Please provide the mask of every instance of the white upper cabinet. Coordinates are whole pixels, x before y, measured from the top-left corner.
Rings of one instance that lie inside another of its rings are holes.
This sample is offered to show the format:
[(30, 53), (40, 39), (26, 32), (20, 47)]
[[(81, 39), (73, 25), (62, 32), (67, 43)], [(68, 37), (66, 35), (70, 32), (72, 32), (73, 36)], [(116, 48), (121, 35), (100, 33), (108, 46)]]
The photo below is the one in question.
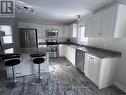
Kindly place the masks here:
[(102, 31), (101, 32), (102, 28), (102, 13), (100, 12), (96, 14), (94, 14), (94, 15), (89, 17), (88, 19), (87, 17), (86, 24), (86, 31), (85, 36), (90, 37), (99, 37), (100, 36)]
[(77, 37), (77, 25), (78, 24), (74, 23), (70, 25), (69, 26), (69, 37)]
[(63, 35), (61, 36), (65, 37), (69, 37), (69, 27), (67, 26), (63, 26)]
[(114, 32), (115, 28), (114, 30), (115, 26), (116, 18), (117, 9), (117, 6), (113, 6), (113, 7), (107, 9), (102, 12), (103, 13), (102, 16), (103, 16), (102, 19), (102, 33), (104, 33), (100, 36), (107, 37), (114, 37), (115, 30)]
[(114, 38), (125, 37), (126, 35), (126, 27), (125, 29), (126, 23), (125, 25), (126, 21), (126, 15), (125, 8), (126, 10), (126, 5), (118, 4), (119, 5), (115, 5), (101, 11), (91, 16), (86, 19), (86, 32), (85, 36), (88, 37), (109, 37)]
[(115, 29), (115, 35), (113, 36), (118, 37), (126, 37), (126, 5), (119, 4), (118, 7), (118, 14), (116, 16)]

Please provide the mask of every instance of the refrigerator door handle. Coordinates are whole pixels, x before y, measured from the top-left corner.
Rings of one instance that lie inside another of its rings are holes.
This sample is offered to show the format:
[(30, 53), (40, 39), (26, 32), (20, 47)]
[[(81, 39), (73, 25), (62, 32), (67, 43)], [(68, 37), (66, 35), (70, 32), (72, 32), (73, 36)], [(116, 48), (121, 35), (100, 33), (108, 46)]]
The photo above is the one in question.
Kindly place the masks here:
[(25, 32), (25, 44), (27, 48), (27, 32)]
[(30, 42), (30, 38), (29, 33), (28, 31), (28, 42)]
[(27, 32), (27, 47), (29, 47), (29, 32)]

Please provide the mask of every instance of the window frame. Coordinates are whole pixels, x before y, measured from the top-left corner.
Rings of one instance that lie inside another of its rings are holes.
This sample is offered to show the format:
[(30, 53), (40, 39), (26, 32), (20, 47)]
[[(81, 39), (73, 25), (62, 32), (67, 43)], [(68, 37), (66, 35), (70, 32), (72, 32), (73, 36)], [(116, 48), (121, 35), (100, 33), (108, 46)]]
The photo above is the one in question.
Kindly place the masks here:
[[(85, 32), (86, 30), (86, 26), (84, 25), (80, 26), (79, 27), (79, 31), (78, 38), (78, 42), (79, 44), (88, 45), (88, 41), (88, 37), (85, 37), (84, 35), (84, 37), (87, 41), (81, 41), (81, 33), (82, 35), (81, 31), (81, 27), (85, 27)], [(85, 33), (84, 32), (84, 34), (85, 34)]]
[[(3, 44), (13, 44), (13, 31), (12, 33), (13, 29), (12, 25), (4, 24), (0, 24), (0, 26), (9, 26), (11, 27), (11, 31), (10, 35), (6, 35), (6, 32), (5, 35), (3, 38), (3, 39), (1, 39)], [(4, 42), (4, 37), (6, 37), (7, 36), (11, 36), (12, 39), (12, 43), (6, 43)], [(1, 31), (1, 27), (0, 28)]]

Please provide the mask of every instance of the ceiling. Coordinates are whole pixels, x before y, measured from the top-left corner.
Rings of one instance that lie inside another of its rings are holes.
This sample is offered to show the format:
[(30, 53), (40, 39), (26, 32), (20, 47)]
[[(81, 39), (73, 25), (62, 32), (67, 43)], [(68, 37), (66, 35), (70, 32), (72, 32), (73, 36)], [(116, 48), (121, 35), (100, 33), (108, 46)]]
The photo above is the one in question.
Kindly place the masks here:
[(16, 18), (34, 19), (36, 19), (41, 20), (54, 22), (67, 23), (74, 21), (77, 17), (77, 15), (81, 15), (81, 17), (88, 14), (93, 11), (93, 10), (106, 4), (114, 0), (19, 0), (21, 1), (17, 1), (16, 4), (18, 4), (20, 2), (29, 6), (32, 6), (34, 8), (35, 12), (34, 14), (30, 13), (20, 12), (16, 11)]

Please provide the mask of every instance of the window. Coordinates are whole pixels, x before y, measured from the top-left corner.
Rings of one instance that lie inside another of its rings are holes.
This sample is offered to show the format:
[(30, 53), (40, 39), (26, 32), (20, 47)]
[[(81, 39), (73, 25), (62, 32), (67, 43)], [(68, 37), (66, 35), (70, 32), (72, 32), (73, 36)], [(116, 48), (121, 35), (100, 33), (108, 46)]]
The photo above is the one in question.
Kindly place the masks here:
[(79, 42), (81, 43), (88, 44), (88, 37), (85, 37), (85, 26), (81, 26), (80, 29), (80, 33)]
[(7, 25), (0, 25), (0, 31), (4, 31), (5, 32), (5, 36), (3, 38), (3, 43), (13, 43), (12, 38), (12, 30), (11, 26)]

